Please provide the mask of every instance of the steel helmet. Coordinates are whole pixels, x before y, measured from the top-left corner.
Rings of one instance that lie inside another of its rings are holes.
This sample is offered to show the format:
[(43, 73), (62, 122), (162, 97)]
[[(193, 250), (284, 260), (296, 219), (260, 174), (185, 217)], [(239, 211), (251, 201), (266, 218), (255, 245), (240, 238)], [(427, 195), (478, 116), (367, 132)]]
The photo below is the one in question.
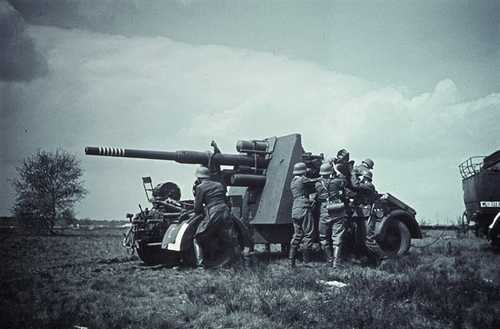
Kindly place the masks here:
[(373, 177), (373, 173), (370, 171), (364, 171), (362, 174), (362, 176), (370, 181), (372, 181)]
[(374, 161), (372, 159), (368, 158), (367, 158), (361, 162), (364, 163), (369, 169), (373, 169), (374, 165)]
[(329, 163), (323, 163), (320, 167), (320, 171), (319, 173), (321, 176), (330, 175), (333, 173), (333, 166)]
[(201, 166), (196, 169), (195, 176), (198, 178), (208, 178), (210, 177), (210, 173), (208, 168), (203, 166)]
[(334, 160), (335, 163), (345, 162), (349, 162), (349, 151), (345, 150), (347, 149), (342, 149), (337, 152), (337, 156)]
[(302, 175), (306, 173), (307, 169), (307, 168), (304, 162), (299, 162), (295, 164), (293, 168), (293, 174), (296, 175)]

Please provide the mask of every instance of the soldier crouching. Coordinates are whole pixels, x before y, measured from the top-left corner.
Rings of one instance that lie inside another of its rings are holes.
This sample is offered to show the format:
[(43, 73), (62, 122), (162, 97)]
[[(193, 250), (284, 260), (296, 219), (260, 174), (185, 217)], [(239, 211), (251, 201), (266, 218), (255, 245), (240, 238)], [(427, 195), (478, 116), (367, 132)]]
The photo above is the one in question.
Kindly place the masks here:
[(344, 178), (340, 176), (331, 177), (334, 173), (334, 169), (332, 165), (328, 163), (321, 164), (320, 172), (321, 178), (315, 185), (316, 189), (317, 199), (320, 204), (320, 217), (319, 226), (320, 242), (326, 255), (327, 261), (333, 268), (337, 267), (341, 264), (342, 250), (348, 217), (346, 209), (345, 192), (346, 182)]
[(297, 253), (301, 242), (303, 246), (303, 259), (306, 264), (309, 260), (311, 251), (313, 246), (314, 226), (311, 210), (312, 205), (309, 199), (309, 195), (313, 188), (315, 180), (308, 178), (305, 176), (307, 169), (305, 163), (299, 162), (294, 165), (292, 182), (290, 186), (293, 198), (292, 213), (292, 220), (294, 232), (290, 245), (290, 253), (289, 255), (291, 267), (295, 267)]
[[(201, 248), (201, 254), (198, 258), (198, 264), (207, 267), (211, 266), (209, 260), (217, 256), (215, 252), (221, 252), (216, 244), (221, 243), (224, 247), (222, 252), (229, 252), (231, 257), (225, 257), (228, 261), (232, 261), (236, 255), (240, 252), (239, 247), (238, 239), (234, 230), (229, 208), (226, 202), (226, 187), (219, 182), (210, 180), (210, 173), (208, 168), (204, 167), (199, 167), (195, 173), (200, 183), (195, 186), (195, 196), (194, 209), (195, 213), (199, 215), (204, 214), (205, 216), (198, 226), (195, 237), (197, 242)], [(216, 264), (220, 266), (227, 264)]]

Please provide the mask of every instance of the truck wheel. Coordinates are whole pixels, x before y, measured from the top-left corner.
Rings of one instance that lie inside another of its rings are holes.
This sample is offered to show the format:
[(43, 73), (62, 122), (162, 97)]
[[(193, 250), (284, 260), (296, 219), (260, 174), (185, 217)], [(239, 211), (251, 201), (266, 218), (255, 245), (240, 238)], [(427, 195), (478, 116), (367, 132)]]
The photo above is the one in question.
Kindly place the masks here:
[(492, 238), (491, 243), (492, 247), (496, 249), (500, 249), (500, 238), (498, 237), (497, 237), (493, 239)]
[(154, 265), (163, 264), (171, 267), (179, 264), (179, 253), (172, 251), (161, 249), (161, 246), (148, 246), (145, 244), (141, 244), (137, 249), (137, 253), (140, 259), (147, 265)]
[(467, 218), (467, 213), (465, 210), (461, 218), (461, 229), (464, 234), (468, 232), (470, 221), (468, 217)]
[(383, 240), (380, 242), (380, 246), (383, 251), (389, 256), (398, 256), (402, 255), (406, 253), (410, 247), (411, 234), (408, 228), (402, 221), (398, 220), (390, 220), (387, 224)]
[(498, 212), (494, 218), (492, 222), (488, 227), (488, 237), (490, 241), (493, 248), (498, 249), (500, 248), (500, 212)]

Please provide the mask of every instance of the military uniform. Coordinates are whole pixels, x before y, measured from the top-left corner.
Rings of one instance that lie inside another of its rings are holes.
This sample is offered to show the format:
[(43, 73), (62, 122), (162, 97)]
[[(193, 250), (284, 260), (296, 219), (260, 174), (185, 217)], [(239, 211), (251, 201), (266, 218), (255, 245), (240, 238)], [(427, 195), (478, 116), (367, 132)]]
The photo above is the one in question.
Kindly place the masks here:
[[(333, 178), (322, 178), (317, 182), (315, 186), (320, 209), (320, 217), (319, 226), (320, 242), (325, 252), (329, 262), (334, 262), (334, 250), (338, 251), (341, 248), (346, 230), (346, 226), (348, 219), (348, 215), (345, 198), (346, 181), (344, 177), (337, 176)], [(339, 208), (334, 210), (328, 210), (328, 202), (334, 202), (339, 205)], [(339, 257), (337, 251), (337, 258)]]
[(371, 205), (375, 201), (377, 194), (376, 190), (372, 182), (360, 179), (360, 177), (353, 174), (351, 177), (351, 183), (350, 187), (354, 193), (353, 213), (353, 217), (368, 217)]
[(207, 230), (212, 226), (224, 225), (229, 217), (229, 209), (226, 200), (226, 194), (227, 190), (225, 186), (221, 183), (209, 180), (204, 180), (196, 186), (194, 208), (195, 214), (204, 214), (204, 210), (206, 209), (206, 222), (199, 225), (197, 233), (200, 234)]
[(350, 155), (348, 151), (344, 149), (342, 149), (337, 152), (337, 156), (334, 158), (329, 159), (328, 163), (335, 167), (336, 171), (346, 177), (350, 177), (354, 165), (354, 161), (350, 160)]
[(357, 236), (358, 240), (363, 244), (362, 247), (366, 249), (371, 257), (382, 258), (384, 253), (378, 244), (375, 239), (375, 229), (376, 221), (374, 217), (369, 217), (372, 205), (376, 199), (378, 194), (372, 182), (368, 180), (358, 180), (353, 181), (353, 187), (356, 194), (354, 201), (353, 212), (353, 216), (356, 220), (358, 225)]
[(304, 176), (294, 176), (290, 186), (293, 198), (294, 198), (292, 208), (292, 220), (294, 228), (294, 234), (291, 241), (291, 248), (298, 248), (301, 242), (304, 250), (311, 250), (313, 245), (314, 225), (311, 212), (311, 203), (309, 199), (309, 193), (312, 192), (313, 183), (314, 181)]
[(198, 226), (195, 236), (203, 251), (208, 255), (217, 248), (210, 243), (214, 241), (213, 236), (218, 235), (224, 244), (231, 245), (237, 244), (232, 232), (232, 221), (229, 208), (226, 202), (226, 187), (222, 184), (218, 182), (206, 179), (196, 186), (195, 191), (195, 195), (194, 210), (196, 214), (204, 214), (204, 217)]

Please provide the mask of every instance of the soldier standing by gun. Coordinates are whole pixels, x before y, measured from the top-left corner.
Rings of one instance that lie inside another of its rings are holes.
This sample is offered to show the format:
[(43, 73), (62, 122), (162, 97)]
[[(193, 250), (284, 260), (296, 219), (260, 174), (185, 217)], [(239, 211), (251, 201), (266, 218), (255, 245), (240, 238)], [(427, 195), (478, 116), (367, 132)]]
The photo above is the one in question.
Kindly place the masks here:
[(320, 220), (319, 225), (320, 241), (326, 255), (328, 263), (334, 268), (338, 267), (341, 263), (343, 239), (345, 234), (348, 217), (346, 206), (346, 201), (345, 190), (347, 183), (344, 177), (338, 176), (331, 177), (335, 170), (330, 163), (325, 163), (321, 165), (320, 172), (321, 178), (315, 184), (317, 196), (320, 206)]
[(354, 162), (355, 161), (349, 160), (350, 156), (349, 152), (345, 149), (342, 149), (337, 152), (337, 156), (329, 161), (331, 165), (335, 167), (339, 173), (349, 179), (353, 170)]
[(354, 199), (354, 215), (357, 220), (357, 239), (361, 242), (361, 247), (367, 251), (370, 258), (377, 263), (384, 258), (385, 254), (384, 253), (377, 243), (374, 237), (375, 233), (375, 220), (371, 218), (371, 210), (373, 203), (377, 198), (378, 194), (372, 182), (373, 175), (371, 171), (364, 171), (359, 178), (354, 175), (353, 176), (352, 184), (356, 195)]
[(363, 173), (372, 171), (374, 166), (374, 162), (372, 159), (368, 158), (367, 158), (363, 160), (361, 164), (354, 166), (352, 173), (353, 176), (355, 176), (359, 177), (363, 175)]
[(199, 185), (195, 185), (195, 195), (194, 210), (196, 214), (205, 216), (198, 226), (195, 237), (204, 254), (201, 258), (202, 265), (207, 266), (206, 257), (210, 258), (214, 257), (213, 253), (217, 248), (213, 244), (215, 235), (219, 236), (225, 246), (231, 246), (231, 250), (227, 250), (230, 252), (238, 253), (239, 244), (232, 228), (232, 221), (229, 208), (226, 202), (226, 195), (227, 189), (221, 182), (210, 180), (210, 172), (207, 167), (199, 166), (196, 171), (196, 176), (199, 181)]
[(303, 244), (303, 257), (304, 263), (309, 262), (313, 243), (314, 225), (311, 212), (312, 205), (309, 199), (309, 195), (314, 187), (314, 182), (317, 180), (306, 177), (307, 168), (304, 162), (299, 162), (294, 165), (293, 172), (294, 177), (292, 179), (290, 186), (293, 198), (292, 215), (292, 220), (294, 229), (294, 233), (290, 245), (290, 253), (289, 255), (291, 268), (296, 266), (296, 258), (298, 249), (301, 243)]

